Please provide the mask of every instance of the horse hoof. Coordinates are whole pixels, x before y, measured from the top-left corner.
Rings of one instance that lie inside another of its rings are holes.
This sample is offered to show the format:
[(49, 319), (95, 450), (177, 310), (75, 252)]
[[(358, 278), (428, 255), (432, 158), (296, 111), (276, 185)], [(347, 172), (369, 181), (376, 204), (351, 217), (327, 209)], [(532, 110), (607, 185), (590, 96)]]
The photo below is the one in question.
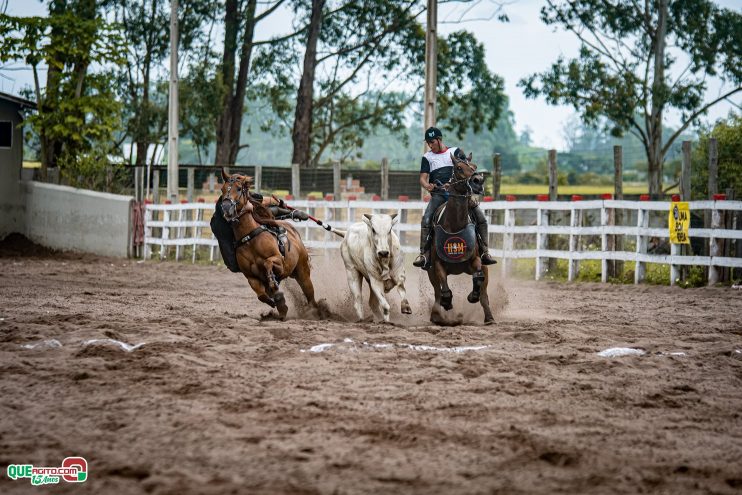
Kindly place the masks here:
[(281, 305), (285, 302), (285, 298), (283, 293), (282, 292), (278, 292), (273, 296), (273, 300), (276, 306), (280, 306)]
[(467, 301), (470, 303), (476, 303), (480, 301), (480, 295), (479, 293), (471, 292), (467, 297)]

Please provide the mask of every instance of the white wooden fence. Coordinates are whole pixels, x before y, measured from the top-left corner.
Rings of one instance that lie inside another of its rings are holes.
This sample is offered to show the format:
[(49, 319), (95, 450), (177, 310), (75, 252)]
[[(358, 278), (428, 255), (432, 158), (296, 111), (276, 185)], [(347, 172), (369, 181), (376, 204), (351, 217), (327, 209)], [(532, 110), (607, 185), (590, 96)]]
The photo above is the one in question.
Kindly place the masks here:
[[(742, 268), (742, 258), (720, 256), (720, 241), (724, 239), (742, 241), (742, 230), (724, 229), (721, 223), (721, 212), (742, 212), (742, 201), (690, 201), (690, 211), (710, 211), (712, 228), (690, 228), (689, 237), (708, 239), (710, 256), (680, 255), (680, 246), (672, 244), (670, 254), (650, 254), (647, 248), (649, 238), (669, 238), (667, 220), (671, 202), (604, 200), (567, 202), (517, 201), (482, 202), (480, 206), (491, 219), (489, 227), (490, 238), (501, 236), (502, 243), (489, 243), (491, 255), (502, 259), (501, 271), (508, 274), (515, 259), (529, 258), (536, 260), (535, 279), (544, 277), (548, 258), (568, 260), (568, 280), (574, 280), (578, 273), (580, 260), (601, 260), (602, 281), (607, 281), (609, 259), (634, 263), (635, 284), (645, 279), (647, 262), (670, 265), (670, 283), (674, 284), (678, 278), (680, 265), (709, 266), (709, 282), (718, 280), (718, 267)], [(214, 209), (214, 204), (190, 203), (185, 204), (147, 204), (145, 211), (145, 258), (152, 258), (154, 248), (159, 248), (159, 257), (166, 257), (172, 245), (175, 249), (175, 259), (181, 259), (186, 245), (191, 247), (193, 261), (200, 245), (209, 248), (209, 260), (214, 261), (218, 245), (209, 228), (209, 221)], [(295, 200), (290, 204), (342, 230), (359, 219), (362, 213), (398, 213), (400, 220), (395, 226), (405, 252), (417, 252), (420, 227), (419, 221), (426, 204), (421, 201), (410, 202), (388, 201), (319, 201)], [(296, 225), (307, 247), (319, 249), (338, 248), (341, 239), (308, 220)], [(637, 211), (635, 225), (611, 225), (610, 210)], [(568, 250), (548, 250), (548, 235), (569, 236)], [(608, 240), (611, 235), (623, 236), (626, 245), (636, 245), (632, 251), (610, 251)], [(580, 250), (580, 236), (600, 236), (600, 250)], [(525, 235), (536, 236), (535, 248), (519, 249), (515, 239)], [(549, 212), (569, 213), (569, 225), (555, 225)], [(599, 214), (599, 224), (583, 226), (584, 213), (591, 211)], [(525, 215), (531, 217), (527, 225), (518, 225), (516, 219)], [(650, 217), (659, 225), (650, 228)], [(502, 222), (495, 222), (495, 217), (502, 217)]]

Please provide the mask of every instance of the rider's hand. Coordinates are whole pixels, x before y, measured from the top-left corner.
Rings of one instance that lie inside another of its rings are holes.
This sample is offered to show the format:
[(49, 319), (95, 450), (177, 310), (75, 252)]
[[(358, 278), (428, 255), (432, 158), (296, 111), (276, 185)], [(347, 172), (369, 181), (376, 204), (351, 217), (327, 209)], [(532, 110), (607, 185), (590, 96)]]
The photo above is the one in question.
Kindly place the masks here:
[(425, 187), (426, 190), (430, 192), (434, 191), (435, 187), (433, 184), (428, 183)]
[(451, 184), (447, 182), (443, 186), (443, 188), (445, 191), (449, 191)]

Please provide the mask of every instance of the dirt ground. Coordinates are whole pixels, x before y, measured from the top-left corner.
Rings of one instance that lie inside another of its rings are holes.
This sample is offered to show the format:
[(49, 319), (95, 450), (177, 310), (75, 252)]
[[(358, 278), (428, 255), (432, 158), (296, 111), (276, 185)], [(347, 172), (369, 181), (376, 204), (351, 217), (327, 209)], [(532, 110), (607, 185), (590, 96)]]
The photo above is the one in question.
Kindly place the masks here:
[[(313, 277), (318, 294), (336, 315), (331, 322), (305, 319), (293, 308), (287, 323), (261, 317), (268, 309), (257, 301), (243, 278), (219, 266), (199, 266), (51, 253), (17, 243), (0, 250), (0, 493), (193, 494), (331, 494), (412, 493), (425, 494), (614, 493), (741, 493), (742, 483), (742, 291), (728, 288), (680, 289), (665, 287), (503, 281), (490, 292), (498, 307), (495, 326), (481, 326), (482, 310), (463, 301), (470, 282), (463, 277), (456, 284), (455, 310), (464, 310), (465, 325), (441, 328), (427, 323), (431, 291), (421, 271), (408, 267), (408, 290), (414, 314), (400, 316), (398, 295), (391, 296), (394, 324), (350, 323), (346, 281), (337, 253), (315, 254)], [(90, 465), (86, 483), (33, 487), (28, 479), (9, 480), (5, 472), (8, 464), (59, 465), (66, 456), (84, 456)], [(613, 346), (638, 348), (646, 354), (609, 358), (596, 354)], [(128, 352), (106, 341), (84, 345), (90, 339), (112, 339), (140, 347)], [(62, 346), (43, 346), (53, 338)]]

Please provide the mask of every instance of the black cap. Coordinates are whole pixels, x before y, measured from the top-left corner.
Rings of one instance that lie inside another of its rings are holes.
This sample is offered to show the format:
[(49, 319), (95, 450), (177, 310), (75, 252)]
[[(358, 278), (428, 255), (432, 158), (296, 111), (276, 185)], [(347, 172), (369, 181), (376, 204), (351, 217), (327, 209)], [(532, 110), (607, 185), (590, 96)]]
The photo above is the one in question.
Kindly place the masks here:
[(442, 138), (442, 134), (440, 130), (438, 128), (434, 127), (429, 127), (425, 132), (425, 138), (424, 136), (425, 141), (433, 140), (438, 138)]

